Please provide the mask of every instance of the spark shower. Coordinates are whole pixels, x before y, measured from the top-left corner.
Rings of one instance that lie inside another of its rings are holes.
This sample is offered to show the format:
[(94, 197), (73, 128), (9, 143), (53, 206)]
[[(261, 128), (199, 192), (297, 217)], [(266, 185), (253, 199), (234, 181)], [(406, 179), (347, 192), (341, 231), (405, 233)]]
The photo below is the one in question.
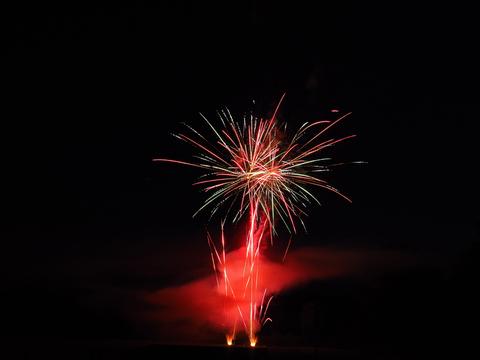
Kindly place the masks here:
[[(320, 176), (341, 163), (333, 163), (331, 158), (323, 157), (324, 149), (352, 138), (356, 135), (338, 137), (328, 136), (329, 130), (350, 115), (350, 112), (334, 120), (322, 120), (303, 124), (292, 136), (288, 136), (286, 123), (280, 123), (278, 113), (285, 96), (283, 93), (271, 116), (267, 118), (258, 117), (252, 113), (246, 114), (237, 120), (226, 107), (218, 112), (218, 122), (214, 123), (201, 114), (209, 133), (204, 134), (186, 123), (186, 133), (173, 134), (176, 138), (194, 147), (197, 151), (191, 161), (176, 159), (157, 158), (152, 161), (172, 163), (194, 167), (203, 170), (201, 176), (193, 185), (199, 186), (208, 195), (194, 216), (203, 211), (210, 211), (210, 218), (215, 214), (221, 214), (221, 226), (220, 239), (216, 240), (207, 232), (213, 270), (216, 276), (216, 291), (224, 296), (225, 308), (223, 320), (227, 345), (232, 345), (241, 331), (245, 332), (251, 347), (256, 345), (260, 328), (273, 319), (268, 316), (268, 309), (273, 296), (268, 289), (268, 283), (262, 276), (262, 254), (267, 247), (274, 245), (274, 238), (280, 235), (276, 227), (281, 223), (291, 234), (295, 234), (299, 223), (305, 227), (302, 219), (311, 203), (321, 203), (313, 191), (315, 187), (332, 192), (350, 203), (349, 198)], [(235, 223), (242, 219), (247, 226), (240, 251), (244, 255), (240, 258), (230, 259), (226, 251), (226, 239), (224, 228), (228, 219)]]

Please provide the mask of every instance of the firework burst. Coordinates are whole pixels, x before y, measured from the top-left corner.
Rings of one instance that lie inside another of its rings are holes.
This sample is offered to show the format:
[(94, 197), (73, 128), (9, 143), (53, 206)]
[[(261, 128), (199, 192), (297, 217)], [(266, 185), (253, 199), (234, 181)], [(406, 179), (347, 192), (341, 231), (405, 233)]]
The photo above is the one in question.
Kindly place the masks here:
[(195, 212), (194, 216), (203, 210), (210, 208), (212, 216), (222, 205), (230, 203), (227, 213), (233, 212), (232, 221), (238, 221), (254, 204), (259, 206), (258, 214), (266, 216), (271, 231), (275, 233), (276, 218), (280, 219), (290, 232), (296, 232), (295, 218), (303, 224), (302, 218), (309, 203), (314, 202), (321, 204), (317, 197), (313, 195), (309, 187), (319, 187), (335, 193), (350, 202), (350, 199), (319, 176), (323, 172), (329, 171), (333, 165), (330, 158), (317, 156), (325, 149), (355, 136), (351, 135), (339, 138), (321, 139), (323, 135), (331, 128), (347, 117), (349, 113), (333, 121), (326, 120), (303, 124), (290, 140), (285, 140), (285, 127), (277, 121), (277, 113), (285, 95), (284, 94), (277, 105), (273, 115), (267, 119), (244, 115), (242, 121), (235, 121), (228, 109), (217, 112), (222, 126), (218, 129), (204, 116), (200, 114), (212, 132), (214, 142), (189, 125), (185, 124), (191, 134), (174, 134), (175, 137), (192, 145), (200, 151), (195, 156), (196, 162), (157, 158), (153, 161), (171, 162), (203, 169), (205, 173), (194, 185), (202, 186), (204, 191), (209, 194), (203, 205)]

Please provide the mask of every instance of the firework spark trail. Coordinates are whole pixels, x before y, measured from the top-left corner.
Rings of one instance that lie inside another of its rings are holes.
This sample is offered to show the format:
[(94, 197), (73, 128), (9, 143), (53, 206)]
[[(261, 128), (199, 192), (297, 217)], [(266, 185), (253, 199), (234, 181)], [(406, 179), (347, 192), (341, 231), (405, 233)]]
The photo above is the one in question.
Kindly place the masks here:
[[(211, 251), (212, 261), (212, 266), (216, 275), (217, 280), (217, 289), (225, 294), (225, 299), (231, 298), (236, 305), (238, 313), (233, 319), (233, 327), (226, 335), (227, 344), (232, 344), (236, 336), (236, 325), (239, 320), (243, 325), (251, 346), (255, 346), (257, 340), (256, 333), (263, 324), (272, 320), (266, 316), (272, 296), (270, 296), (265, 307), (265, 300), (267, 293), (267, 288), (263, 289), (263, 296), (260, 297), (259, 285), (261, 283), (259, 279), (260, 269), (260, 249), (266, 232), (267, 220), (257, 219), (258, 204), (250, 206), (250, 212), (248, 230), (246, 237), (244, 263), (239, 282), (231, 279), (225, 254), (225, 238), (223, 228), (223, 222), (221, 229), (221, 251), (217, 248), (210, 234), (206, 234)], [(219, 280), (217, 274), (221, 274), (223, 278)]]
[[(305, 209), (312, 202), (321, 203), (310, 191), (309, 187), (319, 187), (332, 192), (350, 202), (349, 198), (317, 175), (339, 164), (329, 164), (330, 158), (316, 157), (322, 150), (354, 137), (353, 135), (319, 141), (326, 132), (347, 117), (350, 113), (342, 116), (334, 121), (324, 120), (303, 124), (288, 142), (283, 139), (284, 132), (277, 120), (277, 115), (285, 94), (283, 94), (270, 119), (257, 118), (250, 114), (249, 118), (245, 115), (242, 122), (235, 121), (228, 109), (217, 112), (222, 125), (218, 130), (204, 115), (200, 114), (212, 132), (214, 142), (189, 125), (184, 124), (192, 134), (174, 134), (175, 137), (197, 148), (200, 152), (195, 156), (196, 162), (159, 158), (153, 161), (168, 162), (200, 168), (207, 171), (193, 184), (202, 186), (204, 191), (209, 194), (203, 205), (195, 212), (193, 216), (210, 207), (211, 217), (226, 203), (231, 202), (221, 226), (221, 249), (220, 253), (208, 233), (208, 241), (211, 251), (212, 264), (219, 291), (221, 284), (226, 298), (231, 296), (237, 305), (238, 313), (234, 320), (233, 328), (227, 336), (227, 343), (231, 344), (235, 339), (237, 322), (241, 320), (252, 347), (256, 345), (256, 334), (261, 325), (272, 320), (266, 316), (271, 296), (265, 305), (266, 288), (261, 291), (259, 299), (260, 249), (267, 231), (270, 236), (270, 243), (277, 232), (275, 226), (278, 218), (290, 233), (297, 232), (295, 218), (304, 226), (302, 216), (306, 214)], [(225, 219), (231, 216), (233, 223), (238, 221), (247, 213), (248, 229), (245, 242), (246, 251), (242, 277), (243, 290), (234, 286), (230, 278), (226, 258), (224, 228)], [(239, 305), (248, 298), (248, 310)], [(230, 212), (236, 203), (237, 209), (232, 216)], [(283, 261), (290, 245), (289, 241)], [(222, 279), (217, 276), (220, 271)]]

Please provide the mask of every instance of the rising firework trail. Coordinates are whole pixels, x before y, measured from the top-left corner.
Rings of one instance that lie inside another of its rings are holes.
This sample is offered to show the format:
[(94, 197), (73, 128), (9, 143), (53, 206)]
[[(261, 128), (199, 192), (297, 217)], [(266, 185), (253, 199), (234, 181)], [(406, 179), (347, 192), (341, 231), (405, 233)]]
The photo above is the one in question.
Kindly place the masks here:
[[(286, 138), (286, 124), (281, 125), (276, 116), (284, 98), (284, 93), (270, 118), (258, 118), (251, 113), (236, 121), (227, 108), (218, 112), (219, 122), (218, 127), (200, 113), (212, 134), (206, 136), (186, 123), (187, 133), (174, 134), (175, 137), (195, 147), (198, 151), (194, 161), (158, 158), (153, 161), (176, 163), (202, 169), (205, 173), (193, 184), (201, 187), (209, 196), (193, 216), (208, 209), (213, 216), (223, 205), (227, 208), (222, 225), (221, 246), (217, 246), (209, 234), (208, 239), (212, 257), (212, 265), (217, 277), (217, 285), (227, 298), (235, 302), (237, 310), (227, 337), (228, 345), (234, 341), (238, 325), (243, 327), (252, 347), (256, 344), (258, 331), (263, 324), (271, 319), (266, 316), (271, 299), (267, 288), (261, 289), (261, 251), (267, 237), (273, 245), (273, 238), (277, 233), (276, 224), (279, 220), (290, 233), (297, 233), (297, 220), (304, 226), (302, 218), (311, 202), (321, 203), (312, 192), (312, 188), (317, 187), (332, 192), (351, 203), (349, 198), (319, 176), (338, 164), (331, 163), (331, 158), (320, 156), (325, 149), (356, 136), (350, 135), (338, 138), (326, 136), (329, 130), (351, 114), (346, 114), (333, 121), (325, 120), (304, 123), (291, 138)], [(245, 256), (241, 280), (232, 277), (225, 253), (224, 220), (230, 218), (235, 223), (245, 216), (248, 225), (245, 241)]]

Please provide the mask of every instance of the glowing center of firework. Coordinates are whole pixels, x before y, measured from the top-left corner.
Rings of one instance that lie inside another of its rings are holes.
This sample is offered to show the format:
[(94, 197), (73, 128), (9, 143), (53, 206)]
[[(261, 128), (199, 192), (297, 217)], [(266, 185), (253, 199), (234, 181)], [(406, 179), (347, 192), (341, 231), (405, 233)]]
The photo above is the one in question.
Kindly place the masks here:
[(256, 338), (252, 338), (251, 340), (250, 338), (250, 345), (251, 347), (255, 347), (256, 345), (257, 340)]
[(275, 180), (280, 181), (282, 177), (281, 172), (277, 169), (272, 169), (268, 170), (264, 170), (254, 171), (247, 173), (247, 179), (251, 181), (259, 182), (260, 184), (268, 182), (277, 181)]

